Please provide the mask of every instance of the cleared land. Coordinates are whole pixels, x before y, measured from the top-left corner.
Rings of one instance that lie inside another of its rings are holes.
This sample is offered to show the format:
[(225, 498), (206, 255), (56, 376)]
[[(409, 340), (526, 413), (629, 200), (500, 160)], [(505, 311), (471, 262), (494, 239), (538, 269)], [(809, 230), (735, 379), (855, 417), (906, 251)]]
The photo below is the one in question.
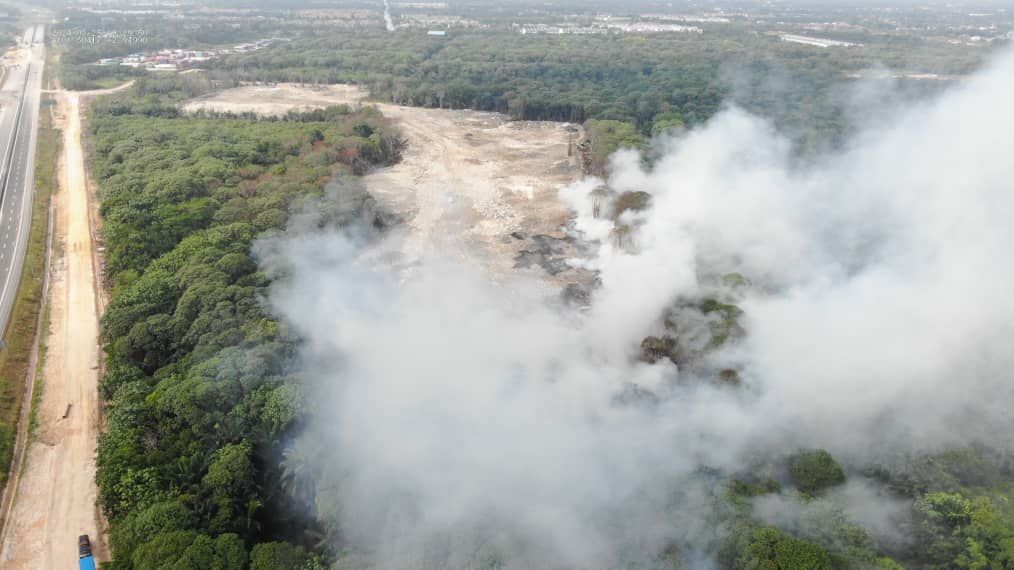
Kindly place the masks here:
[(72, 566), (77, 558), (77, 535), (88, 534), (96, 540), (100, 537), (96, 504), (95, 449), (100, 422), (97, 386), (98, 376), (98, 308), (89, 204), (81, 142), (81, 125), (78, 95), (62, 94), (60, 106), (64, 132), (64, 152), (60, 177), (61, 192), (55, 196), (55, 236), (49, 299), (50, 329), (46, 339), (46, 353), (36, 438), (29, 449), (24, 473), (19, 481), (13, 514), (0, 554), (0, 565), (7, 569), (45, 569)]
[[(405, 107), (386, 104), (375, 104), (384, 114), (398, 122), (408, 141), (408, 148), (401, 163), (366, 176), (367, 187), (383, 206), (405, 217), (410, 230), (401, 248), (409, 261), (436, 249), (445, 255), (478, 259), (494, 277), (516, 272), (515, 261), (526, 252), (545, 247), (546, 235), (561, 259), (570, 252), (561, 229), (568, 222), (569, 212), (558, 199), (558, 189), (582, 176), (577, 160), (568, 153), (571, 140), (578, 139), (577, 127), (552, 122), (513, 122), (496, 113)], [(184, 110), (193, 111), (198, 109), (278, 115), (293, 109), (306, 109), (331, 105), (364, 103), (364, 93), (354, 86), (304, 87), (288, 84), (265, 86), (248, 86), (228, 90), (188, 103)], [(575, 280), (577, 272), (557, 266), (555, 279), (562, 282)], [(546, 275), (534, 264), (531, 270)]]

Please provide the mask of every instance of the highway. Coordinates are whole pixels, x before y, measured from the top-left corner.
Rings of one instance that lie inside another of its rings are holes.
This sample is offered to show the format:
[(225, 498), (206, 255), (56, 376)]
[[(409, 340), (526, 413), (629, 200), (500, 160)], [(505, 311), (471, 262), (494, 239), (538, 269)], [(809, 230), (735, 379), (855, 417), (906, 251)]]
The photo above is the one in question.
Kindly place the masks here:
[(21, 62), (10, 68), (0, 93), (0, 184), (0, 326), (6, 331), (21, 275), (30, 229), (34, 188), (34, 166), (42, 76), (45, 57), (44, 38), (44, 26), (39, 25), (27, 29), (21, 42)]

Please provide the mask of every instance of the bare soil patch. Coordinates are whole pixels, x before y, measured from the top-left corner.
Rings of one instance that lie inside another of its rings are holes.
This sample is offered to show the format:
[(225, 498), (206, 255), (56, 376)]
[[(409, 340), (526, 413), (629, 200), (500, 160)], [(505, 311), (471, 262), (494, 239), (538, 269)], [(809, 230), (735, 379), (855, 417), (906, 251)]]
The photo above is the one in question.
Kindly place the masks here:
[[(520, 271), (530, 271), (559, 284), (586, 278), (561, 262), (571, 252), (563, 228), (569, 219), (569, 210), (558, 200), (558, 190), (581, 177), (579, 162), (570, 152), (571, 143), (579, 138), (578, 126), (547, 122), (518, 122), (496, 113), (408, 107), (371, 103), (401, 126), (409, 145), (401, 163), (365, 176), (366, 186), (384, 207), (406, 218), (410, 230), (401, 248), (409, 262), (436, 249), (444, 255), (475, 258), (496, 278)], [(365, 104), (365, 94), (355, 86), (304, 87), (292, 84), (238, 87), (187, 103), (183, 109), (193, 111), (198, 109), (278, 115), (293, 109), (306, 109), (338, 104)], [(528, 252), (532, 252), (548, 239), (558, 244), (553, 275), (546, 272), (544, 264), (517, 263)]]

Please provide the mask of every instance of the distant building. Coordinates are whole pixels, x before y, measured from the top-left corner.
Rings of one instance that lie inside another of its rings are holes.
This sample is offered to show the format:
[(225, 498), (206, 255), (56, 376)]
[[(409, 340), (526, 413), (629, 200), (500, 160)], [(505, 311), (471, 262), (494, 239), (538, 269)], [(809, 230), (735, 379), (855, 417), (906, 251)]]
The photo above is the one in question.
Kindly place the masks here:
[(176, 71), (209, 61), (227, 54), (254, 51), (261, 49), (277, 41), (290, 41), (282, 38), (270, 38), (251, 43), (240, 44), (231, 49), (161, 49), (135, 53), (119, 58), (105, 58), (97, 61), (94, 65), (119, 65), (137, 68), (141, 68), (151, 71)]
[(836, 40), (789, 34), (784, 34), (779, 37), (783, 41), (815, 46), (824, 48), (831, 47), (848, 47), (862, 45), (854, 43)]
[(428, 36), (446, 36), (446, 31), (442, 30), (429, 30), (427, 33)]

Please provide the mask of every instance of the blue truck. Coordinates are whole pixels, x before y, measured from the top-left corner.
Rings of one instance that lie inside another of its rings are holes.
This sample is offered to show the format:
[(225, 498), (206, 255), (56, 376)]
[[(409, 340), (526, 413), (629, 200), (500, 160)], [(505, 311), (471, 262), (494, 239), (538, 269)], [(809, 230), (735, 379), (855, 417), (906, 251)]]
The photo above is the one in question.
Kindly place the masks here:
[(81, 535), (79, 538), (78, 549), (79, 547), (79, 570), (95, 570), (95, 564), (88, 535)]

